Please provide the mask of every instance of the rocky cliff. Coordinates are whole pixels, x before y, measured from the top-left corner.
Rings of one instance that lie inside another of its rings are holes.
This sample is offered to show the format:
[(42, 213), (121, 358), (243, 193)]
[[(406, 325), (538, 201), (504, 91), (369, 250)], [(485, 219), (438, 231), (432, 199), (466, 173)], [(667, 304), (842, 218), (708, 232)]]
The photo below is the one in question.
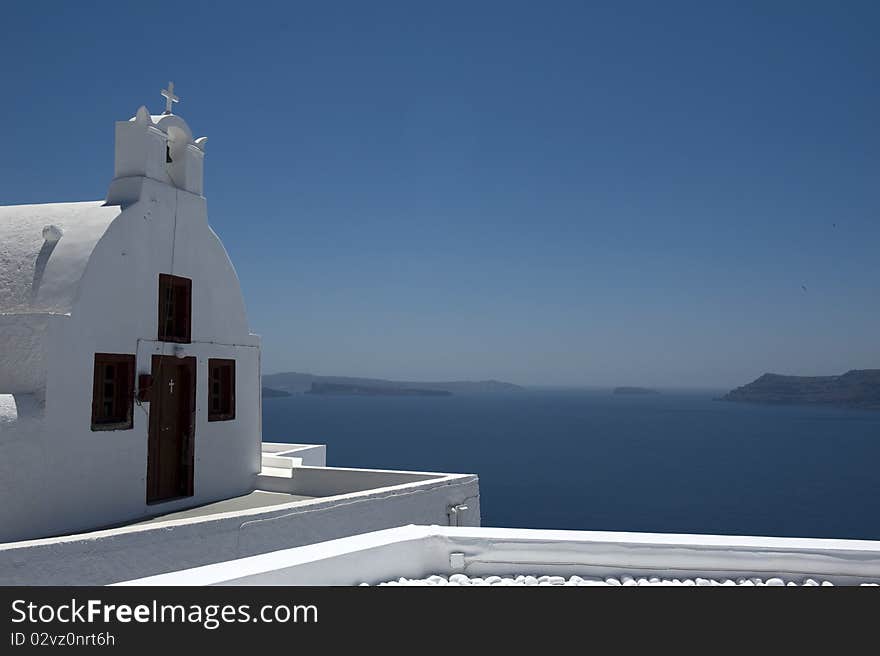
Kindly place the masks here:
[(721, 400), (748, 402), (783, 404), (818, 404), (876, 409), (880, 409), (880, 369), (868, 369), (864, 370), (852, 370), (838, 376), (791, 376), (768, 373), (761, 376), (753, 382), (735, 389), (724, 396)]

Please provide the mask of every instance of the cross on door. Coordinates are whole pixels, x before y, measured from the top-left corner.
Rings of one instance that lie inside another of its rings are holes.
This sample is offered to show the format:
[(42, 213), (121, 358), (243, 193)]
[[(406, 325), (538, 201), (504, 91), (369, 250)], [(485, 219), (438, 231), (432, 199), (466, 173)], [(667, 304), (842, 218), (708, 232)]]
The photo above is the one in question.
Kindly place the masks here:
[(169, 391), (173, 396), (173, 391), (175, 383), (173, 378), (169, 380)]

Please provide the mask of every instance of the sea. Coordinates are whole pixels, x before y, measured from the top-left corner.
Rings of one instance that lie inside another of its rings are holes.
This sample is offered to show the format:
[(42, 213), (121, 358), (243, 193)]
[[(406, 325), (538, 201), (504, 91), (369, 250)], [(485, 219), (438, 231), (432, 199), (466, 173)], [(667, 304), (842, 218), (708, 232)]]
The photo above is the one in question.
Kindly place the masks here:
[(454, 395), (447, 397), (380, 397), (297, 395), (263, 401), (263, 439), (267, 441), (326, 444), (328, 465), (479, 474), (482, 520), (483, 526), (566, 529), (880, 539), (880, 412), (829, 407), (755, 405), (714, 400), (723, 392), (665, 392), (654, 395), (617, 396), (608, 391), (531, 390), (499, 394)]

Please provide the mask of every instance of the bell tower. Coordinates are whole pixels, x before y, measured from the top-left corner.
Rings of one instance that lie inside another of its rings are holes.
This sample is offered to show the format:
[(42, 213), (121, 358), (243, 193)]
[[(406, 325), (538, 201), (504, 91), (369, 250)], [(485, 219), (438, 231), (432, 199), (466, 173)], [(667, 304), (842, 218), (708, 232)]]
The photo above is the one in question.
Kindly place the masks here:
[(125, 206), (137, 202), (145, 179), (157, 181), (199, 196), (203, 196), (203, 165), (207, 137), (194, 139), (187, 123), (172, 112), (173, 103), (178, 102), (173, 83), (169, 82), (168, 88), (160, 92), (166, 100), (166, 108), (162, 115), (151, 115), (143, 105), (130, 120), (116, 122), (114, 178), (108, 191), (107, 204)]

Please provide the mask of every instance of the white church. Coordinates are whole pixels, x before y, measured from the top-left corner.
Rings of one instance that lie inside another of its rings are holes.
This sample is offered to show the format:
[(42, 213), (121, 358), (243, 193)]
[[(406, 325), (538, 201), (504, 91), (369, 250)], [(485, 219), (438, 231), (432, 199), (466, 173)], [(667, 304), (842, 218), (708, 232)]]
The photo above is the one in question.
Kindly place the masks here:
[[(172, 109), (178, 98), (169, 82), (164, 113), (155, 115), (142, 106), (131, 119), (115, 124), (115, 173), (105, 200), (0, 207), (0, 585), (269, 585), (352, 585), (372, 583), (447, 585), (822, 585), (880, 583), (880, 543), (855, 540), (481, 528), (479, 481), (477, 475), (327, 467), (325, 445), (262, 441), (260, 339), (250, 332), (238, 278), (224, 247), (208, 223), (204, 182), (205, 144)], [(548, 467), (548, 456), (536, 447), (523, 466)]]
[(172, 113), (173, 86), (168, 87), (166, 112), (153, 116), (142, 106), (132, 119), (116, 123), (115, 172), (106, 200), (0, 207), (0, 394), (0, 472), (0, 541), (46, 536), (109, 525), (253, 491), (260, 468), (260, 339), (250, 333), (237, 275), (220, 240), (209, 225), (202, 185), (206, 138), (195, 138), (186, 122)]

